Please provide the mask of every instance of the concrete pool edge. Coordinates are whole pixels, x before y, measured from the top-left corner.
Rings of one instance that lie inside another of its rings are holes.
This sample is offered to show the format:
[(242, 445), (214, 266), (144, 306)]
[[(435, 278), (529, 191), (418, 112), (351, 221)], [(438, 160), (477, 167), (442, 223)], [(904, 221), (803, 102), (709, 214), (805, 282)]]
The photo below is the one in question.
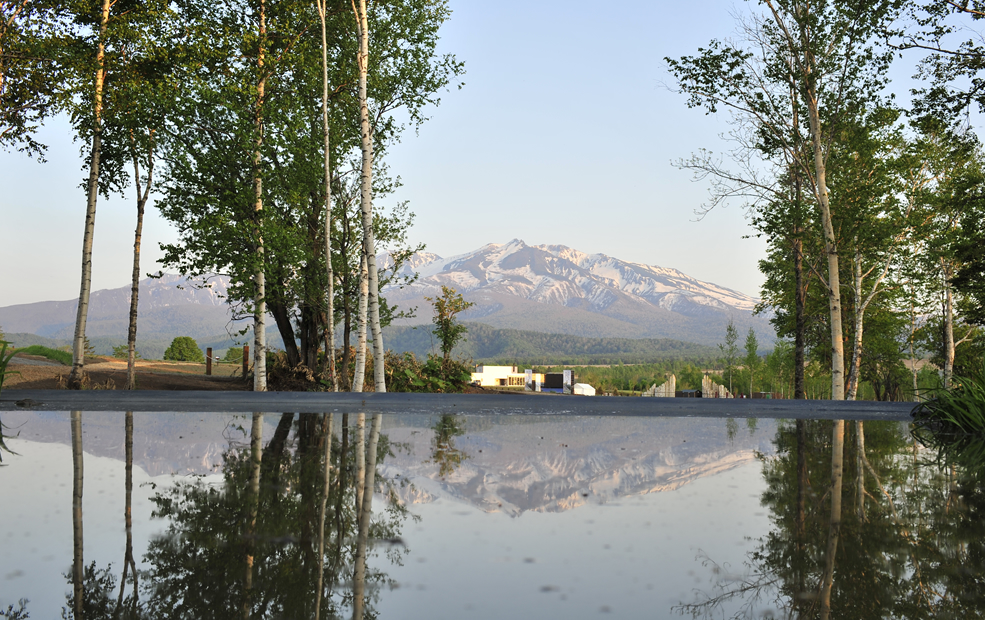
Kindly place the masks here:
[(128, 391), (8, 390), (0, 393), (0, 411), (80, 411), (203, 412), (312, 412), (421, 413), (488, 415), (601, 415), (744, 418), (887, 420), (910, 421), (914, 403), (864, 401), (704, 399), (564, 396), (490, 394), (349, 393), (303, 392)]

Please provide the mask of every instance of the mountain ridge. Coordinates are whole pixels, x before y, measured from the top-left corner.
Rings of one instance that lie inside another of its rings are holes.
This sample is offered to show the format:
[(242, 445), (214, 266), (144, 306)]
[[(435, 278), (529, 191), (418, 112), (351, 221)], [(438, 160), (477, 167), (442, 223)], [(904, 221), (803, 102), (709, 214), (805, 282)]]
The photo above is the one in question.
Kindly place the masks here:
[[(601, 253), (590, 254), (562, 245), (528, 245), (518, 238), (503, 244), (486, 244), (476, 250), (444, 259), (432, 253), (412, 256), (408, 267), (400, 269), (400, 275), (420, 274), (416, 281), (403, 288), (389, 287), (382, 292), (390, 303), (403, 307), (429, 308), (427, 298), (440, 294), (443, 285), (454, 288), (476, 306), (460, 315), (461, 320), (484, 323), (498, 328), (557, 333), (602, 338), (668, 338), (712, 346), (721, 342), (730, 319), (741, 332), (753, 328), (760, 342), (771, 343), (776, 337), (767, 317), (752, 314), (760, 300), (735, 290), (693, 278), (678, 270), (622, 260)], [(398, 326), (430, 322), (427, 314), (419, 311), (416, 317), (395, 322)], [(392, 263), (387, 256), (380, 263), (391, 267)]]
[[(402, 309), (417, 308), (416, 317), (395, 321), (394, 328), (431, 323), (429, 298), (440, 294), (442, 286), (452, 286), (477, 305), (460, 315), (460, 320), (487, 325), (495, 329), (596, 338), (675, 340), (715, 347), (722, 339), (730, 319), (742, 333), (752, 328), (766, 347), (775, 337), (767, 318), (751, 314), (759, 300), (733, 289), (693, 278), (678, 270), (618, 259), (604, 254), (590, 254), (562, 245), (528, 245), (518, 238), (503, 244), (490, 243), (468, 253), (446, 258), (425, 251), (413, 255), (400, 268), (401, 275), (420, 274), (416, 281), (402, 288), (391, 286), (381, 292), (390, 304)], [(248, 339), (251, 320), (238, 318), (227, 303), (228, 278), (222, 275), (196, 281), (170, 273), (157, 278), (142, 280), (138, 307), (138, 340), (155, 350), (178, 335), (208, 342), (218, 351)], [(0, 307), (0, 325), (7, 333), (29, 334), (58, 341), (73, 337), (77, 299)], [(127, 334), (130, 286), (92, 292), (86, 336), (110, 350), (109, 342), (124, 343)], [(378, 262), (384, 269), (393, 267), (391, 258), (383, 253)], [(279, 344), (277, 330), (269, 329), (271, 346)]]

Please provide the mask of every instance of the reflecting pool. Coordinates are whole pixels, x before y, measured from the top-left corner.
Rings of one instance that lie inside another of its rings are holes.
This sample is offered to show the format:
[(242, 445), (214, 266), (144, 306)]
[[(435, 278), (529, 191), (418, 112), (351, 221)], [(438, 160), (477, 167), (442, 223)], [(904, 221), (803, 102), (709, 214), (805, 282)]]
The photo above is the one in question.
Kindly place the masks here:
[(985, 616), (985, 476), (977, 465), (945, 464), (913, 439), (906, 423), (694, 417), (392, 415), (3, 412), (6, 439), (0, 471), (3, 517), (0, 535), (0, 616), (29, 618), (492, 618), (513, 617), (732, 618), (964, 618)]

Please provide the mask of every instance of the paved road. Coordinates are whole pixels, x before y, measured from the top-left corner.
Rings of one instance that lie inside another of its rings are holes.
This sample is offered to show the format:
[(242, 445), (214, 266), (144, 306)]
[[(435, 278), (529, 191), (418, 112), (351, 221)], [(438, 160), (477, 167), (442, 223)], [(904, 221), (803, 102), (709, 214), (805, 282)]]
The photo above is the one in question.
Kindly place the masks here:
[(420, 394), (398, 393), (378, 394), (279, 392), (132, 391), (5, 390), (0, 395), (0, 411), (20, 410), (59, 411), (76, 410), (89, 411), (300, 412), (341, 412), (494, 415), (614, 415), (688, 417), (693, 416), (713, 417), (878, 420), (909, 420), (914, 403), (887, 403), (867, 401), (759, 400), (605, 397), (486, 394)]

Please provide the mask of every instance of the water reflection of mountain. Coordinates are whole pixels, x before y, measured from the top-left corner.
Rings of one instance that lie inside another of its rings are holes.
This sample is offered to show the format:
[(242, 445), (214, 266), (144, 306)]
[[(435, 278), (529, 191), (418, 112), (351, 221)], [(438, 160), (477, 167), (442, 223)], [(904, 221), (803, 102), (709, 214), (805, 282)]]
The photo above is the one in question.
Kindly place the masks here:
[(440, 417), (394, 416), (384, 428), (392, 443), (400, 447), (382, 472), (389, 478), (402, 478), (411, 483), (400, 488), (401, 499), (409, 503), (425, 503), (443, 497), (469, 503), (489, 512), (501, 511), (515, 516), (527, 511), (554, 512), (566, 511), (586, 503), (606, 503), (625, 497), (675, 489), (701, 477), (712, 475), (753, 460), (756, 453), (773, 454), (773, 421), (760, 420), (758, 425), (739, 420), (694, 418), (540, 417), (464, 418), (464, 433), (454, 438), (454, 448), (464, 454), (460, 463), (442, 477), (440, 465), (432, 458), (435, 434), (431, 428)]
[[(248, 443), (249, 417), (240, 414), (192, 413), (137, 413), (135, 417), (134, 450), (134, 464), (153, 476), (175, 473), (179, 475), (218, 473), (221, 469), (223, 453), (231, 443)], [(124, 460), (124, 412), (84, 412), (83, 417), (83, 445), (86, 454)], [(68, 412), (5, 412), (3, 420), (13, 433), (26, 440), (47, 443), (71, 444)], [(270, 436), (273, 427), (268, 419), (266, 426), (265, 435)]]
[[(754, 459), (756, 453), (773, 454), (774, 421), (758, 420), (758, 428), (742, 420), (693, 418), (501, 416), (463, 417), (462, 434), (453, 437), (454, 450), (464, 457), (441, 475), (442, 466), (433, 459), (435, 426), (441, 416), (395, 415), (385, 417), (384, 432), (394, 446), (395, 459), (388, 459), (381, 472), (387, 478), (404, 480), (412, 484), (397, 485), (402, 500), (408, 503), (425, 503), (443, 497), (472, 504), (483, 510), (518, 515), (526, 511), (561, 512), (588, 503), (605, 503), (631, 496), (675, 489), (696, 479), (722, 472)], [(223, 450), (246, 439), (248, 416), (210, 413), (138, 413), (135, 417), (134, 450), (135, 464), (153, 476), (172, 473), (180, 475), (217, 473), (221, 467)], [(85, 453), (123, 460), (124, 453), (123, 412), (88, 412), (82, 415)], [(7, 412), (3, 418), (24, 440), (70, 444), (69, 415), (64, 412)], [(268, 416), (263, 436), (272, 438), (275, 415)]]

